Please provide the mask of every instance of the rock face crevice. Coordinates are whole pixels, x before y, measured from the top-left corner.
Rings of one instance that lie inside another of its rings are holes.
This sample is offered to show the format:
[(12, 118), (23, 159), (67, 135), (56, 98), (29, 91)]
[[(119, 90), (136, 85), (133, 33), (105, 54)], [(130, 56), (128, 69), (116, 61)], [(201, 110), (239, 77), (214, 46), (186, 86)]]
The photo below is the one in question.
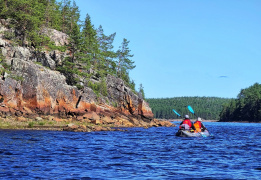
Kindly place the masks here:
[[(110, 75), (107, 76), (106, 81), (108, 97), (97, 97), (93, 90), (88, 87), (84, 87), (81, 91), (76, 88), (78, 87), (67, 85), (65, 76), (55, 70), (56, 66), (61, 64), (62, 60), (66, 55), (66, 52), (50, 51), (37, 52), (33, 47), (22, 47), (13, 45), (11, 41), (4, 39), (0, 31), (0, 50), (6, 61), (11, 67), (12, 74), (20, 78), (14, 78), (7, 74), (3, 75), (0, 81), (0, 115), (12, 115), (30, 117), (30, 116), (49, 115), (65, 118), (72, 118), (81, 121), (86, 121), (94, 123), (107, 124), (113, 124), (116, 126), (151, 126), (161, 124), (153, 119), (153, 114), (147, 102), (142, 99), (129, 88), (125, 85), (123, 80)], [(46, 30), (45, 33), (49, 34), (54, 41), (56, 45), (64, 45), (68, 43), (68, 36), (56, 30)], [(0, 24), (0, 30), (6, 28)]]

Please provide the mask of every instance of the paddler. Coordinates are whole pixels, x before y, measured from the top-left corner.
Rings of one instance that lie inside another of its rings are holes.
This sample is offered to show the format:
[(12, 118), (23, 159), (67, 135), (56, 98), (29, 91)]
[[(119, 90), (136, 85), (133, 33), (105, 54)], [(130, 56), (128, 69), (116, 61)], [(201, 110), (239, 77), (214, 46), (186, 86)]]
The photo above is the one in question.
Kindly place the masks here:
[(202, 120), (199, 116), (196, 121), (194, 123), (195, 130), (198, 132), (201, 132), (202, 130), (202, 132), (206, 130), (207, 128), (203, 125)]
[(185, 116), (184, 120), (180, 123), (180, 128), (179, 126), (180, 129), (191, 130), (191, 129), (195, 130), (194, 126), (190, 119), (189, 120), (189, 115), (185, 115)]

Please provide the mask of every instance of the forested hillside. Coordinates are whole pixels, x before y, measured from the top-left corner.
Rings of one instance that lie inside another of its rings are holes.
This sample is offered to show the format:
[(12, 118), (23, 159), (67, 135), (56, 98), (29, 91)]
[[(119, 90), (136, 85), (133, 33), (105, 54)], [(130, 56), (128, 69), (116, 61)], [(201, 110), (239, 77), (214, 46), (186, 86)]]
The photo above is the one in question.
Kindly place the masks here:
[[(133, 56), (129, 47), (129, 41), (124, 38), (120, 47), (115, 50), (113, 43), (116, 33), (105, 35), (101, 25), (97, 28), (92, 24), (90, 15), (86, 14), (84, 22), (80, 22), (80, 12), (75, 0), (63, 0), (59, 2), (55, 0), (0, 0), (0, 19), (5, 20), (7, 30), (3, 31), (5, 39), (12, 41), (15, 46), (19, 46), (32, 48), (37, 51), (36, 56), (42, 57), (41, 52), (46, 51), (58, 50), (65, 53), (65, 58), (53, 69), (59, 71), (66, 77), (66, 81), (69, 85), (76, 86), (80, 89), (84, 87), (91, 87), (98, 96), (100, 94), (106, 96), (107, 92), (106, 86), (104, 85), (105, 77), (109, 74), (120, 78), (135, 92), (135, 82), (129, 78), (129, 71), (135, 68), (134, 61), (130, 60)], [(54, 29), (62, 32), (68, 35), (69, 42), (62, 46), (57, 46), (52, 39), (48, 36)], [(5, 64), (4, 58), (1, 56), (1, 63), (3, 67), (1, 71), (8, 71), (8, 68)]]
[(0, 124), (11, 117), (10, 122), (14, 122), (18, 128), (23, 121), (23, 127), (27, 125), (32, 127), (35, 122), (41, 122), (42, 125), (54, 121), (73, 125), (67, 130), (89, 132), (95, 130), (101, 130), (101, 126), (120, 127), (141, 127), (174, 126), (169, 122), (165, 122), (154, 119), (152, 111), (148, 104), (144, 99), (144, 92), (141, 84), (139, 93), (135, 91), (135, 82), (129, 78), (129, 71), (135, 67), (128, 41), (125, 37), (118, 49), (114, 47), (113, 43), (116, 33), (105, 35), (102, 26), (94, 27), (87, 13), (84, 21), (80, 21), (80, 14), (76, 1), (66, 0), (0, 0), (0, 119)]
[(172, 98), (164, 98), (146, 99), (152, 109), (152, 111), (154, 114), (155, 118), (166, 119), (174, 119), (179, 118), (173, 111), (172, 109), (175, 109), (182, 117), (186, 114), (190, 114), (192, 118), (192, 114), (188, 111), (187, 106), (191, 105), (197, 116), (199, 116), (203, 118), (204, 119), (213, 120), (217, 120), (219, 119), (219, 115), (222, 109), (222, 105), (226, 103), (230, 102), (231, 99), (224, 98), (210, 97), (176, 97)]
[(261, 84), (255, 83), (255, 84), (247, 88), (241, 90), (237, 97), (237, 99), (234, 99), (227, 103), (223, 106), (223, 109), (220, 115), (220, 120), (223, 121), (242, 121), (257, 122), (261, 122)]

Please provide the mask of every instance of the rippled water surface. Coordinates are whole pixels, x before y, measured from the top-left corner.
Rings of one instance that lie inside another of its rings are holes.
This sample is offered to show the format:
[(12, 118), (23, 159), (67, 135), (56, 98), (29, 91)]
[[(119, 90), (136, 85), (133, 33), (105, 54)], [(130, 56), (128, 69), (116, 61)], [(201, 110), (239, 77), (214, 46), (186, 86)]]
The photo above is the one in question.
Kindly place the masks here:
[(194, 138), (175, 137), (175, 134), (178, 129), (177, 127), (165, 128), (166, 127), (145, 129), (141, 128), (132, 128), (125, 131), (81, 133), (69, 132), (41, 131), (0, 130), (0, 178), (3, 179), (261, 179), (261, 124), (231, 123), (213, 123), (205, 123), (213, 136), (205, 138), (204, 137)]

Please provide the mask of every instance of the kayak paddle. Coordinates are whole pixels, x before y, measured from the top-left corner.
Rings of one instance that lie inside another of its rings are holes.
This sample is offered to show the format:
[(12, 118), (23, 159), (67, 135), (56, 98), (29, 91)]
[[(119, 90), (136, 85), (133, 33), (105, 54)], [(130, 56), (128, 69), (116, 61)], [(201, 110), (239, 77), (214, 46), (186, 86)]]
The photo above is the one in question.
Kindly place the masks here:
[(182, 118), (180, 114), (176, 111), (173, 109), (173, 112), (178, 116)]
[(198, 117), (195, 113), (192, 107), (191, 107), (189, 104), (188, 109), (191, 113), (197, 117)]
[[(188, 108), (191, 113), (197, 117), (198, 117), (195, 113), (192, 107), (189, 105)], [(200, 132), (197, 132), (203, 137), (208, 137), (206, 135)]]

